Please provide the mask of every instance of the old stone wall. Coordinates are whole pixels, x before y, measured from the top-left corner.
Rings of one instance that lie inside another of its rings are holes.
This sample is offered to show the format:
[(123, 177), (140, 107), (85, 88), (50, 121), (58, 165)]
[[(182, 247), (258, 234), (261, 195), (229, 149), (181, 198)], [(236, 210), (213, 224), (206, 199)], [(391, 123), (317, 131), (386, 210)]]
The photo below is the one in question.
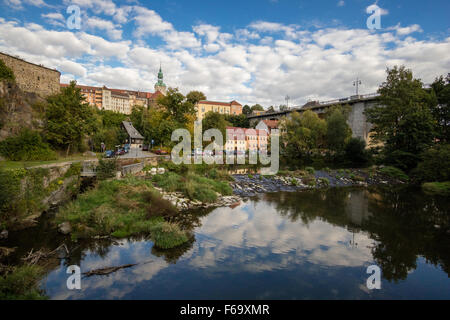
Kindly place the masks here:
[(0, 58), (14, 73), (19, 88), (26, 92), (32, 92), (44, 97), (60, 92), (60, 72), (46, 67), (31, 63), (21, 59), (0, 52)]

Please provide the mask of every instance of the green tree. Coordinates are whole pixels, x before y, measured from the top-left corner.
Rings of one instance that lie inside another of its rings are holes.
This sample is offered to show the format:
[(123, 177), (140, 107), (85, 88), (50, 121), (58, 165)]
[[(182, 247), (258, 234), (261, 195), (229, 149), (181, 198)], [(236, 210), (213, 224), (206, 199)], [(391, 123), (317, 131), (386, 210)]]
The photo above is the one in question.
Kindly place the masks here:
[(3, 61), (4, 60), (0, 60), (0, 80), (8, 80), (13, 81), (15, 80), (15, 76), (12, 70), (8, 67), (7, 67)]
[(350, 127), (347, 123), (347, 117), (345, 112), (342, 106), (333, 106), (327, 115), (326, 119), (327, 127), (326, 137), (327, 143), (329, 149), (338, 153), (343, 151), (347, 141), (351, 136), (352, 132)]
[(221, 132), (224, 139), (225, 139), (226, 135), (226, 127), (231, 125), (230, 124), (229, 122), (225, 120), (225, 116), (216, 112), (211, 111), (207, 113), (206, 114), (202, 121), (202, 127), (203, 131), (205, 131), (209, 129), (217, 129)]
[(260, 104), (256, 104), (252, 106), (251, 109), (252, 113), (254, 111), (264, 111), (264, 110), (263, 106), (259, 105)]
[(432, 109), (432, 113), (437, 122), (436, 138), (440, 140), (440, 142), (450, 143), (450, 75), (449, 73), (445, 79), (441, 76), (432, 83), (431, 87), (435, 95), (437, 100), (437, 104), (433, 105)]
[(158, 104), (165, 109), (165, 113), (169, 116), (173, 117), (175, 121), (181, 124), (186, 124), (189, 120), (189, 115), (195, 115), (195, 106), (192, 102), (187, 100), (185, 96), (179, 92), (178, 88), (169, 88), (166, 95), (159, 98), (158, 100)]
[(375, 106), (366, 110), (367, 121), (373, 124), (374, 140), (384, 143), (384, 151), (386, 163), (396, 166), (407, 171), (415, 167), (419, 160), (418, 155), (432, 144), (436, 122), (431, 113), (430, 106), (434, 103), (433, 96), (425, 91), (421, 81), (413, 78), (412, 71), (403, 66), (387, 69), (387, 79), (380, 87), (378, 91), (380, 94), (379, 103)]
[(76, 86), (76, 82), (72, 81), (68, 87), (62, 88), (60, 93), (47, 98), (48, 103), (45, 115), (45, 131), (47, 139), (54, 147), (61, 149), (65, 149), (67, 155), (82, 148), (83, 139), (93, 130), (93, 109), (85, 102), (80, 90)]
[(275, 110), (273, 106), (270, 106), (267, 110), (267, 112), (275, 112)]
[(250, 106), (246, 105), (243, 106), (243, 111), (242, 111), (244, 115), (248, 115), (251, 114), (252, 110), (251, 110)]
[(197, 91), (190, 91), (186, 96), (186, 100), (194, 105), (198, 103), (200, 101), (205, 100), (207, 99), (203, 92)]
[(318, 115), (310, 110), (300, 114), (296, 112), (291, 113), (291, 117), (283, 120), (281, 124), (282, 132), (282, 141), (283, 155), (288, 162), (299, 164), (303, 164), (310, 158), (312, 150), (322, 148), (324, 145), (324, 139), (326, 132), (326, 121), (318, 117)]
[(248, 128), (250, 127), (250, 123), (249, 120), (245, 114), (240, 114), (242, 115), (227, 115), (225, 116), (225, 120), (229, 122), (231, 125), (231, 126), (243, 128)]

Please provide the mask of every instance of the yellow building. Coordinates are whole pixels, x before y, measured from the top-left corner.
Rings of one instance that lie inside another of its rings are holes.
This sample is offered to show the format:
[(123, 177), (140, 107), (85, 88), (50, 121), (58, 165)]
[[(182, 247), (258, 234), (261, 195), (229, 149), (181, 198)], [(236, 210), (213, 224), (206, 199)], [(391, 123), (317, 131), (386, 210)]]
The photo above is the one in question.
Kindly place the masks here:
[(242, 114), (242, 105), (236, 101), (232, 101), (228, 103), (224, 102), (208, 101), (204, 100), (203, 101), (199, 101), (196, 107), (197, 111), (197, 120), (202, 120), (206, 114), (211, 111), (226, 115), (238, 115)]

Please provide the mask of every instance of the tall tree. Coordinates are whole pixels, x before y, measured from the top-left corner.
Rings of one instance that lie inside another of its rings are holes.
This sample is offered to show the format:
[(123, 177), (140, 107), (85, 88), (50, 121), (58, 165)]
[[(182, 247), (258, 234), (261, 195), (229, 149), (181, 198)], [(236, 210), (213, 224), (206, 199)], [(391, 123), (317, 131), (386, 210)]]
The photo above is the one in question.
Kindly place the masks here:
[(347, 123), (347, 117), (345, 112), (342, 106), (333, 106), (327, 115), (326, 119), (327, 127), (326, 137), (327, 143), (329, 149), (339, 153), (343, 151), (346, 143), (351, 136), (352, 132), (350, 127)]
[(252, 111), (250, 107), (251, 106), (245, 105), (243, 107), (243, 114), (247, 115), (251, 114)]
[(431, 87), (434, 92), (436, 96), (437, 102), (432, 108), (432, 113), (435, 118), (437, 122), (437, 126), (436, 135), (440, 142), (446, 143), (450, 143), (450, 75), (449, 73), (444, 80), (443, 76), (436, 78)]
[(312, 150), (315, 149), (322, 148), (324, 145), (326, 129), (326, 124), (325, 120), (319, 118), (318, 115), (310, 110), (300, 114), (297, 112), (293, 112), (290, 118), (285, 118), (281, 123), (282, 133), (282, 142), (283, 154), (286, 159), (287, 160), (296, 164), (302, 164), (303, 158), (309, 158)]
[(191, 102), (186, 99), (184, 95), (179, 92), (178, 88), (169, 88), (166, 95), (159, 98), (158, 100), (158, 104), (165, 109), (165, 113), (181, 124), (185, 125), (188, 120), (188, 115), (195, 115), (195, 105)]
[(432, 144), (436, 122), (433, 117), (430, 108), (435, 102), (432, 95), (423, 89), (423, 83), (418, 79), (414, 79), (411, 70), (407, 69), (403, 66), (397, 67), (391, 69), (387, 69), (387, 79), (383, 83), (378, 90), (380, 94), (379, 103), (375, 106), (366, 110), (365, 113), (369, 122), (373, 124), (374, 140), (384, 143), (384, 150), (386, 162), (406, 170), (414, 168), (419, 160), (419, 154)]
[(252, 106), (251, 109), (252, 113), (254, 111), (264, 111), (264, 110), (263, 106), (259, 105), (260, 104), (256, 104)]
[(82, 145), (83, 139), (87, 135), (92, 132), (94, 128), (93, 119), (93, 109), (85, 102), (83, 97), (79, 88), (76, 88), (76, 82), (72, 81), (68, 87), (62, 88), (60, 93), (47, 98), (48, 104), (45, 116), (45, 131), (47, 139), (53, 146), (61, 149), (65, 149), (67, 155), (71, 152), (79, 150)]
[(203, 92), (197, 91), (190, 91), (186, 96), (186, 100), (190, 102), (195, 105), (196, 104), (200, 101), (205, 100), (207, 99)]

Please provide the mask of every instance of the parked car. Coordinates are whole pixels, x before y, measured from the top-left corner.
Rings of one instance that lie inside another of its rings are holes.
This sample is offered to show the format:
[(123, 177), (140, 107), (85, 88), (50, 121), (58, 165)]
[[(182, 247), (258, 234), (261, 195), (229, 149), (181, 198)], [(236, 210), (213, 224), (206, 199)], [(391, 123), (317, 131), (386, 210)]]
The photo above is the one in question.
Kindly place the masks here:
[(149, 145), (144, 144), (142, 147), (142, 151), (149, 151)]
[(162, 149), (158, 149), (154, 151), (155, 154), (160, 155), (168, 155), (168, 152)]
[(124, 155), (126, 153), (124, 148), (119, 148), (116, 153), (118, 155)]
[(107, 150), (104, 155), (106, 158), (113, 158), (115, 156), (115, 152), (112, 150)]

